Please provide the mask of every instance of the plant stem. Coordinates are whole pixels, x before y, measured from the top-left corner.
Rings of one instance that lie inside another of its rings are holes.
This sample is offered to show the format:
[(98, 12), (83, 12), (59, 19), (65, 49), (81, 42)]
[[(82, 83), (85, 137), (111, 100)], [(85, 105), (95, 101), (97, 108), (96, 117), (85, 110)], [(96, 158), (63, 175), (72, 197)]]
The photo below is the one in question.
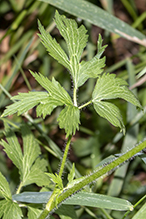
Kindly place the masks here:
[(113, 219), (107, 212), (105, 209), (100, 209), (106, 217), (108, 219)]
[[(45, 219), (51, 210), (53, 207), (54, 209), (54, 203), (56, 202), (54, 202), (56, 199), (57, 194), (55, 188), (47, 204), (46, 205), (46, 206), (42, 213), (39, 217), (38, 219)], [(60, 178), (62, 176), (66, 161), (67, 157), (70, 144), (71, 142), (72, 136), (71, 134), (68, 138), (65, 149), (61, 165), (59, 173)]]
[[(134, 208), (138, 207), (136, 206), (139, 205), (146, 197), (146, 195), (145, 195), (132, 207)], [(129, 211), (127, 211), (122, 218), (123, 219), (131, 212)]]
[(88, 104), (89, 106), (92, 102), (92, 100), (88, 101), (88, 102), (84, 104), (77, 108), (81, 109), (87, 106)]
[(74, 106), (78, 107), (77, 106), (77, 90), (74, 86), (73, 95), (73, 96)]
[(16, 194), (19, 194), (21, 190), (21, 189), (23, 186), (22, 182), (21, 182), (16, 192)]
[(60, 169), (59, 174), (60, 178), (61, 177), (65, 166), (66, 160), (68, 153), (69, 148), (71, 141), (72, 136), (71, 134), (68, 138), (65, 149), (63, 156), (63, 157)]
[[(81, 189), (88, 184), (89, 184), (94, 181), (98, 179), (99, 177), (103, 176), (108, 173), (114, 170), (120, 166), (123, 163), (128, 160), (132, 157), (137, 153), (144, 149), (146, 146), (146, 141), (145, 141), (141, 143), (125, 153), (116, 159), (106, 166), (92, 173), (88, 176), (87, 176), (82, 180), (76, 184), (72, 187), (66, 190), (61, 194), (59, 195), (57, 200), (57, 204), (59, 204), (63, 201), (68, 198), (75, 193)], [(56, 203), (54, 199), (50, 207), (51, 207), (50, 210), (51, 211), (56, 207)], [(134, 210), (132, 209), (131, 209), (129, 210)]]

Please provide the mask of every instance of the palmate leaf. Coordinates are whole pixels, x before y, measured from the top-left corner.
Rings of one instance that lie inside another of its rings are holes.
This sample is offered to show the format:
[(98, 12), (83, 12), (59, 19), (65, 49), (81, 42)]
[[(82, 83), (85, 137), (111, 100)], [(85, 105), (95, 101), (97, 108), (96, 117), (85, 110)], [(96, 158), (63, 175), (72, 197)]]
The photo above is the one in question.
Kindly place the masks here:
[(140, 108), (142, 108), (138, 100), (132, 92), (128, 89), (127, 84), (128, 86), (127, 82), (120, 78), (116, 78), (116, 75), (112, 74), (103, 74), (97, 81), (92, 95), (92, 99), (93, 105), (96, 111), (101, 117), (105, 118), (112, 124), (117, 127), (120, 127), (124, 132), (124, 126), (120, 112), (118, 108), (114, 105), (104, 100), (119, 98), (121, 98), (127, 101)]
[[(2, 116), (4, 117), (5, 116), (11, 115), (17, 112), (18, 115), (20, 115), (28, 111), (28, 110), (41, 103), (43, 105), (48, 100), (49, 96), (50, 95), (46, 92), (31, 92), (27, 93), (20, 93), (17, 95), (11, 98), (14, 101), (18, 100), (12, 104), (6, 107), (7, 108), (4, 112)], [(50, 105), (50, 110), (51, 112), (52, 108)], [(49, 110), (48, 111), (49, 113)]]
[[(99, 35), (98, 44), (98, 52), (96, 56), (91, 60), (87, 62), (84, 62), (84, 61), (80, 63), (81, 56), (84, 49), (87, 43), (87, 39), (88, 37), (86, 33), (87, 31), (83, 25), (81, 25), (78, 29), (77, 24), (74, 20), (70, 19), (67, 19), (65, 16), (61, 15), (56, 11), (55, 16), (55, 20), (57, 27), (64, 38), (66, 42), (68, 50), (69, 55), (69, 59), (68, 60), (65, 53), (59, 56), (58, 57), (58, 53), (61, 54), (60, 49), (63, 52), (59, 45), (56, 42), (54, 38), (54, 42), (51, 36), (47, 33), (45, 31), (43, 27), (39, 24), (39, 28), (42, 35), (40, 35), (42, 42), (49, 52), (51, 56), (52, 56), (69, 70), (71, 74), (73, 79), (74, 85), (76, 89), (85, 83), (85, 81), (89, 79), (90, 78), (95, 78), (103, 71), (102, 69), (105, 65), (105, 58), (100, 59), (100, 58), (106, 47), (107, 46), (102, 46), (102, 40), (101, 35)], [(55, 43), (56, 47), (54, 48), (52, 47)], [(64, 60), (66, 60), (65, 64)], [(53, 54), (55, 53), (56, 55)]]
[(5, 133), (8, 143), (4, 142), (6, 141), (1, 141), (1, 143), (5, 149), (4, 149), (6, 152), (8, 156), (13, 162), (19, 170), (21, 182), (21, 185), (24, 186), (28, 185), (32, 183), (35, 183), (40, 186), (46, 185), (48, 183), (49, 177), (43, 172), (47, 170), (46, 169), (47, 164), (45, 160), (44, 159), (40, 159), (39, 157), (41, 153), (40, 148), (30, 129), (28, 125), (24, 124), (22, 125), (21, 129), (23, 144), (23, 153), (22, 155), (21, 147), (19, 144), (14, 132), (13, 132), (9, 126), (5, 122)]
[(17, 219), (21, 219), (23, 217), (21, 209), (18, 204), (14, 202), (11, 200), (4, 200), (0, 201), (0, 217), (1, 219), (3, 215), (3, 219), (12, 219), (10, 218)]
[(31, 73), (42, 87), (43, 87), (49, 92), (37, 92), (21, 93), (11, 98), (14, 101), (18, 101), (16, 102), (15, 102), (9, 106), (7, 106), (7, 108), (4, 112), (2, 116), (2, 117), (7, 116), (13, 114), (17, 112), (18, 116), (24, 113), (35, 106), (37, 106), (36, 110), (37, 114), (37, 116), (39, 116), (43, 115), (43, 119), (46, 115), (52, 114), (51, 113), (55, 107), (64, 105), (73, 104), (71, 98), (67, 92), (66, 93), (65, 89), (53, 78), (51, 82), (49, 79), (44, 77), (43, 75), (31, 72)]
[(80, 129), (79, 128), (80, 120), (80, 112), (78, 108), (74, 106), (69, 106), (71, 105), (67, 106), (61, 111), (61, 112), (57, 120), (59, 123), (59, 125), (61, 129), (64, 128), (66, 133), (66, 137), (67, 137), (71, 134), (75, 134), (76, 130)]
[(59, 14), (56, 10), (55, 17), (55, 21), (59, 30), (61, 34), (64, 38), (66, 42), (68, 48), (70, 61), (70, 70), (74, 83), (74, 84), (77, 89), (77, 84), (79, 69), (79, 64), (83, 50), (85, 47), (87, 43), (87, 39), (88, 37), (86, 34), (87, 31), (83, 25), (81, 25), (78, 29), (77, 24), (74, 20), (70, 19), (68, 19), (64, 16), (59, 15)]

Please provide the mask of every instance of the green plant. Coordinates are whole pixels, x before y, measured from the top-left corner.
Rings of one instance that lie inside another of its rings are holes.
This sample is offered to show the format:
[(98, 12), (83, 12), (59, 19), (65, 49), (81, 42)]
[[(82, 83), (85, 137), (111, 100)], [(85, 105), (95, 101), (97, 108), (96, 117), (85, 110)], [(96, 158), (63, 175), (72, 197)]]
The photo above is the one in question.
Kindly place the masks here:
[[(30, 71), (36, 80), (47, 92), (37, 92), (21, 93), (11, 98), (14, 103), (6, 108), (2, 116), (3, 117), (13, 114), (17, 112), (19, 115), (23, 114), (28, 118), (30, 117), (25, 113), (36, 105), (37, 116), (43, 116), (50, 115), (57, 106), (64, 107), (61, 111), (57, 120), (60, 128), (65, 130), (67, 141), (59, 172), (54, 174), (45, 172), (47, 164), (45, 160), (40, 158), (40, 149), (37, 141), (34, 137), (28, 125), (22, 124), (21, 131), (23, 142), (23, 153), (14, 132), (4, 118), (2, 118), (5, 124), (5, 134), (7, 138), (7, 143), (3, 139), (1, 142), (8, 156), (19, 170), (20, 178), (21, 182), (15, 195), (11, 194), (9, 186), (2, 174), (0, 176), (1, 181), (0, 186), (0, 194), (5, 199), (1, 201), (0, 213), (0, 217), (9, 218), (21, 218), (22, 214), (21, 207), (28, 207), (28, 218), (35, 218), (44, 219), (54, 211), (61, 215), (62, 210), (64, 215), (70, 210), (69, 216), (73, 218), (74, 210), (72, 205), (78, 205), (95, 206), (95, 199), (97, 200), (96, 207), (120, 210), (120, 211), (133, 210), (133, 205), (126, 200), (102, 195), (95, 194), (91, 192), (91, 188), (86, 186), (91, 184), (99, 178), (107, 175), (133, 157), (138, 155), (146, 146), (145, 141), (121, 154), (117, 157), (115, 156), (109, 157), (102, 161), (93, 172), (88, 175), (75, 179), (75, 167), (73, 164), (68, 177), (68, 182), (65, 187), (62, 178), (65, 166), (67, 163), (67, 156), (72, 137), (79, 129), (80, 121), (80, 114), (82, 109), (87, 106), (92, 104), (97, 114), (106, 119), (113, 125), (119, 128), (125, 135), (125, 128), (120, 111), (113, 103), (108, 101), (112, 99), (121, 98), (141, 109), (142, 108), (138, 100), (135, 96), (128, 88), (127, 82), (122, 79), (115, 76), (114, 74), (104, 73), (103, 68), (105, 65), (105, 58), (101, 58), (106, 46), (102, 46), (102, 40), (100, 34), (98, 39), (97, 54), (89, 61), (81, 61), (81, 55), (87, 43), (87, 32), (84, 26), (77, 27), (76, 22), (60, 15), (56, 11), (55, 18), (56, 25), (66, 42), (68, 50), (68, 54), (66, 54), (59, 44), (47, 33), (39, 22), (40, 38), (50, 55), (69, 70), (73, 83), (73, 99), (60, 84), (59, 82), (52, 78), (52, 81), (40, 74), (34, 73)], [(93, 90), (91, 99), (87, 102), (82, 104), (78, 104), (77, 97), (77, 93), (80, 87), (90, 78), (98, 79)], [(30, 184), (35, 183), (39, 186), (45, 186), (46, 191), (52, 181), (54, 185), (53, 191), (46, 192), (26, 193), (20, 193), (23, 187)], [(45, 208), (41, 210), (43, 203), (46, 203)], [(68, 206), (65, 210), (63, 208), (64, 204)], [(143, 155), (142, 151), (140, 155)]]

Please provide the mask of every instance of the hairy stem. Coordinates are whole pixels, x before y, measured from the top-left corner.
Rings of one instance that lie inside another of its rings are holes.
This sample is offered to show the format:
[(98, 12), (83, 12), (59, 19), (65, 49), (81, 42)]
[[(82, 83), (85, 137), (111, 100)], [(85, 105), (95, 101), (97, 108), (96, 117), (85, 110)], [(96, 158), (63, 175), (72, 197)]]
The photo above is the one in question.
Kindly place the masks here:
[(65, 149), (63, 156), (63, 157), (60, 169), (59, 174), (60, 178), (61, 177), (65, 166), (66, 160), (68, 153), (69, 148), (71, 141), (72, 136), (71, 134), (68, 138)]
[[(76, 184), (72, 187), (68, 189), (61, 194), (60, 195), (57, 200), (57, 204), (59, 204), (63, 201), (68, 198), (73, 194), (81, 189), (88, 184), (92, 183), (94, 181), (98, 178), (102, 176), (103, 176), (109, 172), (114, 170), (114, 169), (118, 167), (123, 163), (128, 160), (132, 157), (137, 153), (144, 149), (146, 146), (146, 141), (145, 141), (141, 143), (119, 157), (106, 166), (92, 173), (88, 176), (86, 177), (81, 181)], [(52, 211), (56, 206), (55, 200), (53, 200), (50, 207), (52, 207), (48, 210)]]
[(73, 95), (73, 96), (74, 106), (78, 107), (77, 106), (77, 90), (74, 86)]
[(92, 102), (92, 100), (88, 101), (88, 102), (84, 104), (77, 108), (81, 109), (91, 104)]
[[(55, 188), (47, 204), (46, 205), (46, 206), (42, 213), (39, 217), (38, 219), (45, 219), (51, 210), (51, 209), (55, 207), (54, 204), (56, 202), (54, 202), (56, 199), (57, 194)], [(60, 178), (62, 176), (63, 172), (66, 162), (67, 157), (70, 144), (71, 142), (72, 136), (71, 134), (68, 138), (65, 149), (61, 165), (59, 173)]]

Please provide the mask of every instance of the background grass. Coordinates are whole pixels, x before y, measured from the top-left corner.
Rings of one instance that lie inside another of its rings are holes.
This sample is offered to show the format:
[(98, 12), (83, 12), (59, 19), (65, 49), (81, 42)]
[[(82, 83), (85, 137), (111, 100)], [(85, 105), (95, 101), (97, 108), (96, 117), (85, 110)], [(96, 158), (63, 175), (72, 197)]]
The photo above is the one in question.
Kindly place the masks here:
[[(41, 1), (25, 0), (2, 0), (0, 3), (0, 101), (0, 113), (1, 115), (6, 105), (11, 104), (10, 95), (15, 95), (19, 92), (26, 92), (30, 90), (40, 90), (39, 86), (29, 73), (29, 69), (39, 72), (51, 79), (53, 75), (69, 92), (72, 85), (68, 72), (48, 55), (37, 36), (38, 29), (37, 22), (38, 18), (44, 26), (61, 45), (66, 50), (66, 45), (55, 27), (53, 19), (56, 8), (57, 10), (68, 17), (73, 18), (80, 24), (84, 24), (88, 30), (89, 38), (89, 43), (83, 54), (83, 58), (87, 60), (92, 58), (96, 51), (96, 43), (98, 38), (98, 34), (101, 33), (104, 40), (104, 44), (109, 44), (105, 52), (107, 65), (104, 71), (114, 73), (128, 81), (129, 86), (138, 97), (145, 110), (146, 107), (146, 79), (145, 74), (146, 58), (145, 48), (141, 43), (137, 43), (119, 36), (111, 31), (105, 29), (103, 25), (98, 26), (89, 21), (86, 17), (82, 19), (75, 17), (71, 7), (64, 11), (54, 7), (53, 5)], [(121, 110), (126, 126), (127, 132), (125, 136), (120, 133), (118, 129), (113, 127), (105, 120), (99, 117), (94, 111), (92, 107), (87, 108), (81, 115), (81, 119), (82, 125), (74, 137), (69, 156), (68, 170), (71, 166), (71, 162), (76, 162), (76, 176), (88, 174), (102, 159), (114, 153), (124, 152), (127, 147), (131, 147), (139, 141), (146, 137), (146, 118), (145, 113), (139, 112), (132, 106), (120, 100), (116, 100), (115, 103)], [(115, 173), (110, 176), (100, 180), (95, 183), (93, 190), (98, 193), (125, 198), (134, 204), (146, 193), (146, 166), (138, 157), (131, 162), (118, 169)], [(48, 168), (50, 172), (56, 171), (60, 162), (61, 150), (63, 150), (65, 143), (65, 135), (63, 130), (59, 130), (56, 119), (60, 109), (56, 109), (52, 115), (47, 117), (44, 122), (41, 118), (36, 118), (35, 109), (29, 111), (30, 117), (18, 116), (14, 115), (6, 119), (12, 126), (15, 130), (15, 125), (19, 126), (23, 120), (31, 124), (35, 135), (41, 141), (42, 151), (44, 156), (48, 161)], [(114, 15), (139, 31), (140, 36), (146, 35), (146, 3), (142, 0), (119, 1), (107, 0), (93, 1), (89, 2), (103, 9), (109, 13)], [(18, 181), (18, 175), (17, 171), (0, 146), (0, 170), (7, 178), (10, 183), (12, 191), (15, 191)], [(107, 218), (105, 210), (80, 207), (77, 211), (79, 218)], [(79, 94), (78, 102), (83, 102), (89, 99), (96, 80), (91, 79), (80, 89)], [(123, 213), (114, 211), (109, 212), (113, 218), (122, 218)], [(3, 138), (3, 124), (0, 120), (0, 137)], [(32, 191), (36, 191), (39, 189), (34, 185), (28, 188)], [(137, 210), (136, 210), (126, 217), (131, 219)], [(102, 19), (107, 19), (103, 15)], [(105, 21), (110, 25), (108, 20)]]

